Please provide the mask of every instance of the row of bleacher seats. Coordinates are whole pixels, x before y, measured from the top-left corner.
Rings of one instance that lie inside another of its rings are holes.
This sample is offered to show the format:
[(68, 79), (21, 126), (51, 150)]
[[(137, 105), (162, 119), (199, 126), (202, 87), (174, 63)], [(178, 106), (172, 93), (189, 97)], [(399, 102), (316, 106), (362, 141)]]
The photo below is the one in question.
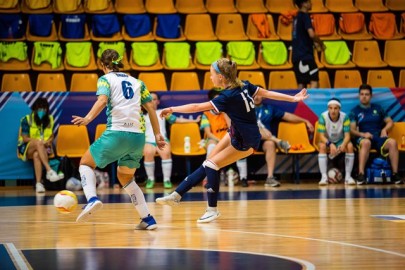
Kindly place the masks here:
[[(221, 13), (280, 13), (290, 10), (295, 10), (294, 0), (113, 0), (52, 0), (11, 0), (0, 3), (0, 9), (10, 12), (41, 13), (47, 13), (51, 12), (60, 13), (78, 13), (82, 12), (93, 13), (110, 13), (114, 12), (135, 14), (140, 13), (165, 14), (176, 13), (212, 13), (216, 14)], [(405, 3), (401, 0), (312, 0), (312, 11), (317, 13), (324, 12), (354, 12), (358, 11), (371, 12), (378, 12), (390, 10), (397, 11), (405, 11)]]
[[(360, 71), (356, 69), (350, 70), (335, 70), (333, 84), (327, 71), (320, 71), (320, 88), (356, 88), (365, 81), (373, 87), (405, 87), (405, 69), (401, 69), (399, 77), (398, 84), (395, 83), (393, 72), (388, 69), (376, 70), (372, 69), (367, 71), (367, 79), (363, 81)], [(206, 71), (202, 79), (197, 72), (172, 72), (170, 79), (170, 84), (163, 72), (140, 72), (136, 77), (143, 81), (150, 91), (188, 91), (205, 89), (205, 91), (214, 87), (210, 79), (210, 72)], [(97, 90), (97, 81), (100, 74), (94, 73), (73, 73), (71, 77), (69, 89), (63, 73), (39, 73), (37, 77), (35, 91), (67, 91), (68, 89), (73, 92), (93, 92)], [(259, 85), (265, 88), (281, 90), (286, 89), (297, 89), (297, 83), (293, 71), (272, 71), (267, 74), (261, 71), (240, 71), (237, 76), (243, 80), (248, 80), (254, 84)], [(1, 91), (33, 91), (30, 75), (26, 73), (7, 73), (2, 76)]]
[[(223, 41), (244, 40), (261, 41), (278, 40), (291, 41), (292, 17), (278, 16), (276, 25), (272, 14), (249, 14), (245, 23), (241, 14), (220, 14), (215, 18), (208, 14), (188, 14), (182, 23), (182, 17), (177, 14), (159, 14), (153, 20), (149, 14), (128, 14), (121, 16), (114, 14), (99, 14), (88, 16), (84, 14), (62, 14), (58, 19), (59, 23), (57, 27), (54, 14), (31, 14), (24, 22), (24, 16), (18, 14), (0, 14), (0, 41), (19, 41), (23, 40), (34, 41), (118, 41), (122, 40), (131, 41), (209, 41), (218, 40)], [(401, 14), (399, 28), (395, 13), (386, 12), (382, 13), (372, 13), (367, 21), (363, 13), (343, 13), (337, 17), (332, 14), (312, 14), (315, 32), (324, 40), (358, 40), (379, 39), (383, 40), (400, 39), (405, 36), (405, 12)]]
[[(237, 63), (240, 70), (270, 69), (275, 70), (292, 69), (291, 54), (284, 41), (262, 41), (256, 45), (251, 41), (228, 41), (225, 46), (220, 42), (216, 41), (195, 42), (194, 52), (190, 43), (186, 42), (164, 42), (160, 48), (158, 42), (134, 42), (130, 44), (120, 41), (118, 42), (100, 42), (95, 54), (93, 42), (66, 42), (63, 49), (60, 42), (34, 42), (32, 47), (31, 58), (28, 54), (28, 45), (24, 42), (0, 42), (0, 70), (8, 71), (13, 70), (61, 71), (65, 69), (75, 71), (93, 71), (101, 68), (99, 58), (104, 50), (110, 48), (117, 50), (123, 57), (124, 71), (135, 70), (140, 71), (173, 70), (209, 70), (211, 63), (223, 56), (228, 57)], [(384, 42), (384, 47), (382, 53), (377, 40), (354, 41), (352, 51), (345, 41), (325, 41), (326, 50), (319, 54), (314, 49), (314, 56), (319, 68), (336, 69), (342, 69), (358, 67), (363, 68), (384, 68), (388, 66), (398, 68), (405, 68), (405, 39), (400, 40), (388, 40)], [(129, 54), (126, 45), (130, 45)]]

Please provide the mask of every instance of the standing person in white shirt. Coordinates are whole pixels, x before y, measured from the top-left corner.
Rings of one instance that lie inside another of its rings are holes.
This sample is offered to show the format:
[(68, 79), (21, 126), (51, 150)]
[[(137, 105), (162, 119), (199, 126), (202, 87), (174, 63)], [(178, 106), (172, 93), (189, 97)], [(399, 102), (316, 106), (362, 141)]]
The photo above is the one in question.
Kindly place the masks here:
[(166, 129), (166, 121), (170, 124), (176, 123), (199, 122), (202, 116), (199, 116), (195, 119), (190, 119), (177, 117), (172, 114), (164, 118), (158, 117), (163, 109), (158, 109), (160, 102), (159, 96), (155, 93), (150, 93), (152, 97), (152, 104), (158, 118), (160, 128), (160, 132), (164, 138), (166, 142), (166, 147), (162, 149), (159, 149), (156, 144), (154, 134), (151, 123), (148, 111), (144, 115), (145, 120), (146, 132), (145, 130), (146, 141), (143, 153), (144, 153), (144, 165), (147, 176), (147, 179), (145, 189), (152, 189), (155, 184), (155, 154), (157, 153), (161, 157), (163, 178), (163, 185), (165, 189), (169, 189), (173, 187), (171, 182), (172, 164), (171, 153), (171, 149)]
[(150, 115), (156, 143), (158, 148), (163, 149), (165, 145), (164, 137), (160, 133), (159, 125), (149, 92), (143, 82), (119, 71), (123, 66), (121, 62), (122, 57), (114, 50), (108, 49), (102, 53), (101, 60), (104, 76), (100, 77), (97, 83), (97, 100), (87, 115), (83, 117), (73, 115), (72, 123), (79, 125), (87, 125), (98, 116), (103, 109), (107, 106), (107, 128), (100, 138), (93, 143), (81, 159), (79, 168), (83, 189), (88, 203), (77, 218), (76, 222), (84, 222), (91, 218), (97, 210), (101, 209), (103, 205), (96, 193), (96, 179), (94, 171), (95, 167), (103, 168), (114, 161), (118, 161), (117, 177), (124, 189), (130, 197), (133, 204), (141, 217), (141, 223), (134, 228), (140, 230), (151, 230), (157, 228), (156, 222), (148, 209), (143, 192), (133, 179), (136, 169), (139, 168), (145, 142), (145, 129), (141, 106), (147, 110)]

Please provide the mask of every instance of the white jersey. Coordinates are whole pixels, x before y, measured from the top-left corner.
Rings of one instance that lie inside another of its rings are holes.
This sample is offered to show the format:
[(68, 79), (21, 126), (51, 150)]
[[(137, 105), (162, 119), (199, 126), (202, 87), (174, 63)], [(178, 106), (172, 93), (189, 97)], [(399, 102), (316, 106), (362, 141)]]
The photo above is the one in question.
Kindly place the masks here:
[[(172, 114), (171, 115), (167, 117), (162, 119), (160, 116), (162, 109), (157, 109), (156, 112), (160, 128), (160, 132), (166, 141), (168, 141), (167, 134), (166, 125), (166, 121), (167, 121), (171, 124), (175, 122), (177, 117)], [(149, 114), (145, 114), (147, 115), (144, 115), (146, 131), (145, 132), (145, 141), (148, 143), (155, 143), (155, 138), (153, 130), (150, 119)]]
[(340, 112), (340, 114), (338, 120), (334, 122), (330, 119), (328, 111), (324, 111), (321, 115), (318, 121), (318, 131), (320, 132), (324, 132), (326, 137), (332, 142), (335, 143), (342, 141), (344, 138), (344, 133), (350, 131), (350, 121), (348, 117), (344, 112)]
[(121, 72), (111, 72), (99, 78), (97, 84), (97, 95), (105, 94), (108, 98), (107, 111), (106, 109), (107, 119), (107, 129), (111, 130), (132, 132), (139, 133), (145, 133), (145, 125), (141, 109), (141, 105), (152, 100), (148, 90), (143, 82), (133, 77)]

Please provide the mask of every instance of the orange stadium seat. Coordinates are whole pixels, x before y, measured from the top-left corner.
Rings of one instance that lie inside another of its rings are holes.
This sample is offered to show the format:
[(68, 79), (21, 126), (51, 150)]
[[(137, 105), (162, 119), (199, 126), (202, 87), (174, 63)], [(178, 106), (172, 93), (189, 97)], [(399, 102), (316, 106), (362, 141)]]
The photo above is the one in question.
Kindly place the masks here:
[(36, 91), (62, 92), (67, 91), (67, 89), (64, 74), (62, 73), (39, 73), (37, 78)]
[(395, 88), (396, 86), (394, 79), (392, 70), (386, 69), (382, 69), (384, 70), (369, 70), (367, 76), (367, 83), (373, 87), (386, 87)]
[(171, 78), (171, 82), (170, 91), (188, 91), (197, 90), (197, 91), (201, 90), (201, 87), (199, 81), (198, 74), (195, 72), (173, 72)]
[(206, 9), (207, 9), (209, 13), (219, 14), (226, 13), (235, 13), (238, 11), (237, 10), (234, 4), (234, 0), (206, 0)]
[(362, 80), (361, 75), (359, 70), (355, 69), (351, 70), (337, 70), (335, 74), (334, 84), (334, 88), (357, 88), (362, 84)]
[(17, 73), (13, 74), (5, 73), (7, 74), (3, 74), (2, 79), (1, 90), (2, 92), (9, 91), (16, 91), (23, 92), (32, 91), (32, 87), (29, 74), (27, 73)]
[(96, 92), (97, 90), (98, 73), (73, 73), (72, 77), (71, 78), (70, 91), (73, 92)]
[(168, 89), (164, 73), (162, 72), (140, 72), (138, 76), (138, 79), (144, 82), (146, 86), (149, 91), (167, 91)]

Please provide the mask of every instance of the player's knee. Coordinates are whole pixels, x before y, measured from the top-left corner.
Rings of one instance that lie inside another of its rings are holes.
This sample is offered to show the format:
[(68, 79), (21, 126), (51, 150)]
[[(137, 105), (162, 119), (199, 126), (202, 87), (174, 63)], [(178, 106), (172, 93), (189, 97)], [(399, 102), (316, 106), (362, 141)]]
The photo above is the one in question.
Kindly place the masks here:
[(133, 177), (135, 173), (135, 169), (130, 168), (123, 166), (118, 166), (117, 172), (118, 178), (119, 178), (121, 182), (126, 182), (130, 181)]

